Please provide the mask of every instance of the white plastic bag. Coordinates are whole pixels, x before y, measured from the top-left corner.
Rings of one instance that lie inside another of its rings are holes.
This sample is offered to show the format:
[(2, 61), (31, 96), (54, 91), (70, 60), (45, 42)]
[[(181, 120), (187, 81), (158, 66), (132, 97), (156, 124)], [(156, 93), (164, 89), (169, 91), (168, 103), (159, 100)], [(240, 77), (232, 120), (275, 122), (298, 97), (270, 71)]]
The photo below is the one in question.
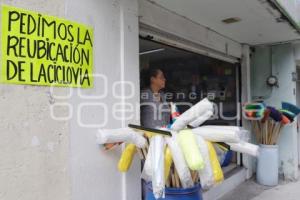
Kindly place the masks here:
[(172, 155), (174, 164), (176, 169), (178, 173), (179, 178), (183, 187), (184, 188), (188, 188), (193, 187), (194, 184), (193, 183), (190, 171), (184, 158), (182, 151), (177, 143), (176, 139), (176, 135), (173, 135), (173, 137), (167, 137), (165, 138), (169, 148), (170, 148)]
[(179, 116), (176, 120), (172, 125), (171, 128), (172, 130), (177, 131), (181, 130), (187, 126), (187, 125), (203, 115), (208, 111), (212, 111), (213, 113), (213, 104), (206, 98), (202, 100)]
[(225, 130), (240, 131), (245, 129), (243, 127), (235, 126), (226, 126), (212, 125), (206, 125), (201, 127), (208, 128), (214, 128), (220, 130), (222, 130), (227, 129)]
[(210, 110), (206, 112), (201, 116), (200, 116), (193, 121), (188, 124), (193, 127), (197, 127), (199, 126), (209, 119), (213, 114), (214, 113)]
[(152, 168), (152, 184), (153, 192), (154, 196), (156, 199), (165, 197), (165, 189), (164, 162), (164, 154), (165, 144), (164, 137), (160, 135), (158, 135), (151, 138), (151, 143), (152, 141), (153, 145), (151, 149), (151, 156), (152, 162), (151, 160)]
[(150, 140), (150, 144), (148, 150), (148, 151), (144, 165), (142, 173), (141, 178), (148, 182), (152, 181), (152, 151), (154, 144), (153, 139), (152, 141), (152, 137)]
[(222, 129), (207, 127), (203, 126), (205, 127), (200, 127), (192, 129), (191, 129), (193, 133), (198, 135), (202, 136), (205, 140), (215, 142), (225, 142), (236, 143), (240, 142), (240, 136), (239, 131), (222, 128), (224, 129)]
[(239, 136), (240, 140), (246, 142), (250, 139), (250, 132), (242, 127), (236, 126), (220, 126), (212, 125), (208, 125), (206, 126), (202, 126), (202, 128), (212, 128), (220, 131), (227, 130), (236, 131)]
[(97, 142), (98, 144), (113, 143), (124, 142), (128, 143), (132, 143), (136, 145), (137, 147), (141, 148), (145, 147), (146, 143), (146, 139), (139, 133), (135, 131), (130, 128), (121, 128), (117, 129), (98, 129), (98, 132), (96, 136), (97, 138)]
[(203, 158), (205, 165), (203, 169), (199, 170), (199, 175), (201, 183), (202, 188), (206, 190), (213, 186), (214, 184), (214, 177), (211, 164), (210, 157), (207, 144), (206, 142), (201, 136), (197, 135), (196, 137), (200, 151), (201, 154)]
[(246, 142), (241, 142), (239, 143), (228, 143), (226, 144), (230, 145), (230, 149), (237, 152), (243, 153), (256, 157), (259, 155), (259, 147), (260, 146), (256, 145)]

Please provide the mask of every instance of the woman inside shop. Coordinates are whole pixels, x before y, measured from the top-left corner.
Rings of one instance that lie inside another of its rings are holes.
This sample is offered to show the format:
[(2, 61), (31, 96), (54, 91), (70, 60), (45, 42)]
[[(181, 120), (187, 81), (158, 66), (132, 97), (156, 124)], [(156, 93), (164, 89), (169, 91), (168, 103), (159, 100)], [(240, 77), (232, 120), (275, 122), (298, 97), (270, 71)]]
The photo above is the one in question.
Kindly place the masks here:
[(151, 68), (143, 72), (143, 79), (145, 87), (141, 93), (141, 125), (145, 127), (152, 128), (158, 128), (166, 126), (170, 123), (170, 108), (167, 102), (166, 103), (166, 98), (162, 90), (165, 88), (166, 80), (164, 74), (162, 70), (158, 68)]

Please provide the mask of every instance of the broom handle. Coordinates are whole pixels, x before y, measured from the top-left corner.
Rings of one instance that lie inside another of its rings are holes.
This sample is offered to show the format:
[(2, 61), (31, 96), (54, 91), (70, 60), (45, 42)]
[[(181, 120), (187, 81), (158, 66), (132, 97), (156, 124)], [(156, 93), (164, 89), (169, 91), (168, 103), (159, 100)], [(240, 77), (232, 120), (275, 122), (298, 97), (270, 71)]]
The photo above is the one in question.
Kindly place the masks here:
[(139, 148), (137, 148), (137, 151), (141, 160), (145, 160), (145, 157), (141, 149)]
[(166, 181), (165, 185), (166, 183), (166, 187), (170, 187), (170, 178), (167, 178)]
[(172, 187), (176, 187), (176, 184), (175, 177), (174, 173), (171, 174), (171, 178), (172, 182), (171, 180), (172, 186)]
[(176, 168), (174, 171), (176, 186), (178, 188), (180, 188), (180, 181)]
[(272, 142), (272, 144), (276, 144), (277, 141), (279, 137), (280, 132), (283, 126), (283, 125), (281, 122), (278, 126), (277, 131), (274, 138)]
[(195, 185), (197, 183), (198, 173), (197, 171), (192, 171), (192, 180), (194, 183)]
[(257, 142), (259, 142), (259, 132), (258, 128), (257, 121), (252, 121), (253, 128), (255, 133)]
[(274, 137), (275, 137), (276, 132), (277, 128), (277, 124), (276, 122), (272, 130), (272, 134), (268, 141), (269, 145), (272, 145), (273, 141), (272, 143)]

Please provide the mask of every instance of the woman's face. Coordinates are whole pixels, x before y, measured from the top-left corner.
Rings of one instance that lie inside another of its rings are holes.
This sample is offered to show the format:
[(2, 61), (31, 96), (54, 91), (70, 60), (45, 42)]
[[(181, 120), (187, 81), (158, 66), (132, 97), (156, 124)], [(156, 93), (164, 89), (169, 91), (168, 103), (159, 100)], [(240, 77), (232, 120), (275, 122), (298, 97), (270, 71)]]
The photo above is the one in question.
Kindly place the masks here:
[(151, 77), (151, 84), (152, 84), (158, 88), (161, 89), (165, 88), (165, 84), (166, 80), (162, 71), (160, 70), (158, 70), (158, 72), (156, 76), (155, 77)]

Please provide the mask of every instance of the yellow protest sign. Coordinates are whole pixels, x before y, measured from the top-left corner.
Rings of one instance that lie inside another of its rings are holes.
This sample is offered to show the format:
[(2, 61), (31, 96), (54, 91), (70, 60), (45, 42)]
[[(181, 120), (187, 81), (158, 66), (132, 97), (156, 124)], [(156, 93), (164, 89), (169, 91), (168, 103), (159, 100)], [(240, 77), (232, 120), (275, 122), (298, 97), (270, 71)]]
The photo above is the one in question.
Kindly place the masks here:
[(39, 85), (52, 86), (75, 87), (89, 88), (93, 87), (93, 30), (91, 27), (63, 19), (57, 17), (46, 15), (40, 13), (17, 8), (3, 5), (1, 11), (1, 71), (0, 80), (2, 83)]

